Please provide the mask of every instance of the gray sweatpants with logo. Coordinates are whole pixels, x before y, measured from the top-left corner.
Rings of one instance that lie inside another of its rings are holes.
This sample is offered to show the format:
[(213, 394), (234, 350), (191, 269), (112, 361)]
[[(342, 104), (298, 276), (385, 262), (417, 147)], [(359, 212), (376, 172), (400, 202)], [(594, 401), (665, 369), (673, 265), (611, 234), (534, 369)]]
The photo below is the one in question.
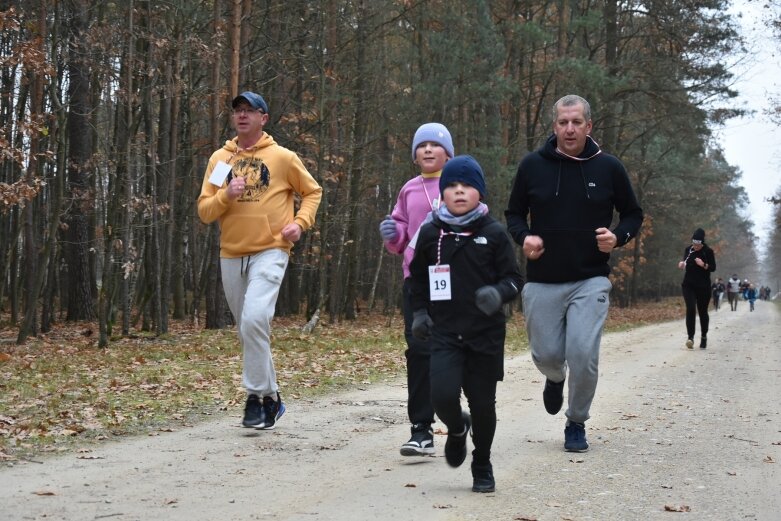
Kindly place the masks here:
[(243, 383), (247, 393), (261, 396), (273, 396), (278, 390), (275, 368), (273, 363), (270, 342), (270, 329), (280, 288), (289, 259), (288, 254), (284, 250), (272, 249), (241, 258), (221, 258), (222, 282), (229, 307), (237, 323), (238, 336), (243, 349)]
[(526, 283), (521, 291), (528, 338), (534, 363), (546, 378), (554, 382), (561, 382), (566, 376), (569, 369), (568, 386), (568, 407), (564, 415), (573, 422), (583, 423), (590, 417), (589, 412), (595, 394), (598, 378), (599, 350), (602, 330), (608, 314), (609, 300), (608, 295), (613, 286), (607, 277), (600, 276), (580, 281), (560, 283)]

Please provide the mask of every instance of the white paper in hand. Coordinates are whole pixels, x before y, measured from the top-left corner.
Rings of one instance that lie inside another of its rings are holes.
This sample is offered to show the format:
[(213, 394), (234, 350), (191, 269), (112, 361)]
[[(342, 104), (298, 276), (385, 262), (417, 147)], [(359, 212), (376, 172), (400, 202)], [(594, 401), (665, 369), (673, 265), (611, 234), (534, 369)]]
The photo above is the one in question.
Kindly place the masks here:
[(219, 161), (214, 168), (209, 178), (209, 182), (214, 185), (220, 187), (222, 186), (231, 170), (231, 166), (226, 163), (222, 161)]

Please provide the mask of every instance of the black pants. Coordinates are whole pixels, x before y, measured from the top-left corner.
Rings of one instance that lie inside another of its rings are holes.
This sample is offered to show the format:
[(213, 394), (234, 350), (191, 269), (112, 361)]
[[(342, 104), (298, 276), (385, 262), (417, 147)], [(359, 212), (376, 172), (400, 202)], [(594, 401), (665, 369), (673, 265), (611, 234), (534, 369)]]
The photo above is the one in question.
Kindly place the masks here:
[(409, 279), (405, 279), (403, 286), (403, 298), (402, 305), (404, 320), (404, 331), (407, 347), (405, 354), (407, 363), (408, 409), (408, 414), (411, 424), (422, 424), (431, 425), (434, 421), (434, 410), (431, 403), (430, 380), (430, 341), (423, 341), (415, 338), (410, 331), (413, 319), (410, 298)]
[(431, 373), (431, 398), (436, 414), (447, 427), (449, 432), (462, 432), (464, 426), (462, 420), (462, 410), (460, 400), (462, 388), (467, 400), (472, 420), (473, 464), (484, 465), (490, 463), (491, 448), (496, 430), (496, 394), (497, 382), (503, 378), (503, 353), (505, 334), (504, 327), (490, 332), (470, 343), (455, 335), (440, 332), (435, 329), (432, 336)]
[(736, 292), (728, 292), (728, 300), (730, 304), (731, 310), (734, 311), (737, 309), (738, 299), (739, 301), (739, 294)]
[(699, 314), (701, 333), (703, 337), (707, 335), (709, 326), (709, 321), (708, 308), (711, 295), (710, 288), (706, 287), (700, 288), (682, 285), (682, 292), (686, 307), (686, 322), (687, 336), (692, 339), (695, 334), (696, 318), (695, 314)]

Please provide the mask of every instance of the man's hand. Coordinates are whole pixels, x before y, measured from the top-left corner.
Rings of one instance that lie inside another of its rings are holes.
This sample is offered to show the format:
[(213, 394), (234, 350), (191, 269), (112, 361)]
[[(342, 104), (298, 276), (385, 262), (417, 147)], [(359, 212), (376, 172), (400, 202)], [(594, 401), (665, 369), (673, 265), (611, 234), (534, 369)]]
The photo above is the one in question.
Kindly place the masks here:
[(525, 237), (522, 248), (524, 255), (531, 260), (537, 260), (544, 252), (543, 239), (539, 236), (533, 235), (529, 235)]
[(244, 191), (246, 186), (246, 182), (244, 177), (234, 176), (231, 180), (226, 189), (228, 198), (233, 200), (240, 196)]
[(607, 228), (602, 227), (595, 230), (598, 247), (599, 251), (606, 253), (610, 253), (617, 243), (617, 239), (615, 235)]
[(290, 223), (283, 228), (281, 232), (282, 236), (287, 240), (291, 242), (297, 242), (300, 238), (302, 234), (302, 230), (301, 226), (296, 223)]

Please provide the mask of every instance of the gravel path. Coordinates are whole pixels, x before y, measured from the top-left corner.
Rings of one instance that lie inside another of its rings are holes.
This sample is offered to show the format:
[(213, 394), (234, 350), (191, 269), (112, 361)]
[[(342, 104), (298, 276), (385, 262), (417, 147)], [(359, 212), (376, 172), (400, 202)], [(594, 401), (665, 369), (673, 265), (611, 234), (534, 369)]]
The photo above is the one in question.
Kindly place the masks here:
[(274, 431), (252, 431), (238, 427), (240, 412), (175, 432), (135, 438), (45, 459), (43, 463), (23, 462), (0, 467), (0, 519), (7, 520), (343, 520), (635, 520), (781, 520), (781, 322), (777, 307), (760, 301), (752, 314), (745, 303), (735, 313), (724, 308), (712, 314), (708, 350), (686, 350), (683, 320), (604, 336), (602, 347), (601, 377), (587, 430), (592, 449), (583, 455), (562, 451), (564, 416), (547, 416), (541, 402), (543, 380), (526, 354), (507, 361), (505, 381), (498, 388), (499, 421), (493, 454), (497, 491), (491, 494), (472, 494), (469, 461), (458, 470), (447, 467), (442, 452), (445, 436), (436, 436), (437, 457), (407, 458), (398, 455), (399, 446), (408, 436), (403, 383), (380, 384), (314, 401), (289, 401), (287, 414)]

